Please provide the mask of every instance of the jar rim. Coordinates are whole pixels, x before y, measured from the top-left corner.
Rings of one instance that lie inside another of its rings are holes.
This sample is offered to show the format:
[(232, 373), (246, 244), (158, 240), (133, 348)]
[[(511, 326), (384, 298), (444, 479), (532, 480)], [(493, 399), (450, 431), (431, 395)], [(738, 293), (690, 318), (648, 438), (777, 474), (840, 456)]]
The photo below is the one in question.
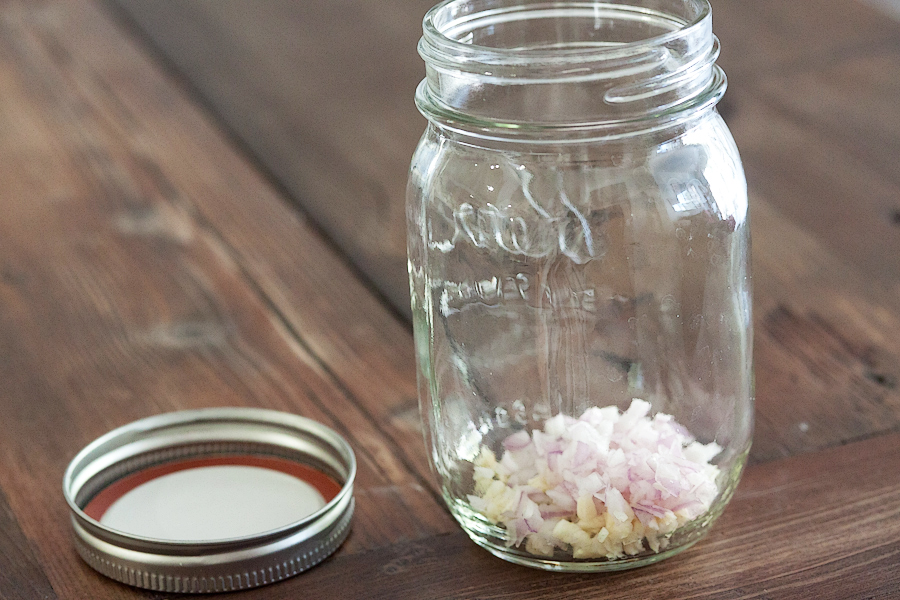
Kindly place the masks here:
[[(444, 0), (427, 11), (423, 19), (423, 35), (419, 43), (418, 50), (423, 59), (431, 65), (452, 64), (455, 69), (479, 73), (483, 66), (513, 65), (527, 63), (534, 65), (546, 64), (557, 66), (561, 63), (614, 63), (647, 53), (704, 26), (704, 22), (711, 18), (711, 6), (708, 0), (689, 0), (684, 4), (696, 7), (696, 14), (681, 16), (660, 10), (638, 6), (639, 0), (580, 0), (508, 3), (503, 0)], [(673, 25), (669, 31), (638, 39), (602, 46), (593, 45), (588, 47), (513, 48), (482, 45), (458, 39), (451, 33), (467, 25), (472, 32), (480, 22), (501, 17), (525, 18), (552, 9), (575, 10), (579, 8), (597, 10), (601, 7), (622, 17), (631, 13), (631, 17), (637, 19), (655, 18)], [(453, 19), (453, 9), (461, 10), (468, 5), (471, 10)], [(568, 77), (569, 71), (556, 72), (558, 77)]]
[(416, 104), (425, 117), (442, 128), (485, 139), (533, 141), (579, 141), (627, 136), (666, 129), (714, 106), (723, 94), (728, 81), (715, 62), (719, 52), (719, 42), (712, 33), (712, 12), (709, 0), (444, 0), (425, 14), (419, 52), (426, 64), (427, 77), (417, 89)]

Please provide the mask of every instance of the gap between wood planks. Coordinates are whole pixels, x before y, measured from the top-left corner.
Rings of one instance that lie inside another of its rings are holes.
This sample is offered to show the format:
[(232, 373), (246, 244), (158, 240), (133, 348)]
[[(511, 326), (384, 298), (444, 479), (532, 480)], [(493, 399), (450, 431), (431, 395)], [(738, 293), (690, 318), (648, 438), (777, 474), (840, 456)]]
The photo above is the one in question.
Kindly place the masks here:
[[(900, 551), (897, 535), (900, 530), (900, 472), (895, 467), (900, 456), (898, 433), (872, 438), (851, 447), (834, 448), (750, 467), (731, 504), (706, 538), (687, 551), (661, 563), (626, 572), (599, 574), (564, 574), (543, 572), (505, 563), (475, 545), (460, 532), (433, 537), (416, 544), (396, 545), (333, 560), (307, 575), (307, 581), (326, 597), (355, 596), (369, 588), (372, 598), (427, 597), (437, 599), (538, 599), (573, 600), (607, 597), (636, 600), (653, 597), (692, 599), (844, 600), (853, 597), (886, 597), (900, 586), (900, 572), (895, 569)], [(350, 571), (359, 576), (347, 582), (341, 574)], [(291, 588), (272, 597), (289, 599)]]
[[(382, 293), (372, 280), (351, 261), (333, 239), (305, 211), (289, 190), (252, 148), (196, 87), (190, 79), (180, 70), (121, 6), (111, 0), (100, 0), (101, 4), (117, 23), (126, 33), (137, 41), (168, 77), (177, 83), (193, 103), (197, 104), (216, 128), (225, 135), (228, 141), (236, 150), (266, 181), (282, 199), (287, 200), (292, 210), (303, 216), (305, 224), (317, 235), (343, 264), (397, 321), (402, 322), (409, 332), (411, 326), (407, 318)], [(443, 501), (430, 479), (425, 477), (407, 460), (406, 453), (392, 436), (380, 425), (378, 420), (349, 388), (344, 382), (303, 337), (301, 333), (259, 282), (254, 277), (238, 250), (227, 242), (224, 235), (202, 216), (196, 206), (192, 206), (189, 212), (217, 241), (239, 267), (245, 280), (271, 311), (288, 334), (294, 337), (299, 344), (316, 359), (319, 365), (348, 398), (352, 398), (355, 402), (392, 444), (396, 454), (407, 469), (417, 477), (421, 486), (443, 507)]]
[[(326, 244), (327, 249), (331, 251), (397, 321), (402, 322), (409, 331), (411, 327), (408, 320), (380, 291), (370, 278), (355, 265), (328, 234), (313, 220), (293, 197), (290, 191), (234, 129), (196, 87), (193, 83), (134, 21), (124, 9), (112, 0), (100, 0), (100, 3), (127, 34), (138, 41), (148, 56), (157, 63), (166, 75), (180, 86), (192, 102), (200, 107), (214, 127), (225, 135), (228, 141), (253, 169), (258, 172), (282, 199), (289, 200), (290, 208), (303, 216), (305, 225)], [(359, 407), (392, 445), (396, 455), (407, 469), (417, 477), (419, 483), (439, 505), (444, 506), (443, 500), (429, 478), (425, 478), (407, 459), (406, 453), (392, 436), (382, 427), (377, 419), (334, 371), (304, 338), (302, 334), (254, 276), (238, 250), (228, 243), (223, 235), (204, 217), (195, 205), (188, 205), (189, 200), (182, 200), (192, 218), (208, 232), (239, 268), (243, 278), (272, 313), (285, 331), (289, 335), (314, 358), (335, 385)]]
[[(101, 52), (120, 43), (103, 19), (87, 19), (91, 24), (88, 35), (78, 27), (84, 23), (61, 21), (72, 29), (68, 35), (52, 29), (58, 25), (54, 20), (67, 10), (77, 11), (81, 8), (90, 8), (88, 3), (72, 9), (61, 3), (53, 5), (55, 12), (46, 19), (32, 19), (35, 15), (22, 7), (13, 5), (4, 16), (3, 24), (9, 34), (5, 39), (8, 46), (7, 60), (2, 66), (5, 75), (14, 78), (17, 92), (21, 94), (20, 105), (29, 111), (17, 117), (23, 124), (37, 117), (38, 128), (56, 125), (56, 139), (52, 148), (44, 148), (43, 152), (58, 159), (68, 152), (70, 156), (85, 153), (78, 167), (84, 171), (73, 176), (88, 190), (86, 197), (82, 188), (68, 189), (64, 193), (75, 196), (69, 205), (94, 206), (96, 213), (89, 216), (87, 222), (94, 230), (87, 232), (99, 239), (104, 236), (113, 241), (112, 248), (118, 248), (123, 244), (129, 247), (135, 246), (134, 239), (143, 238), (144, 252), (152, 255), (155, 250), (165, 257), (183, 250), (189, 263), (191, 258), (198, 260), (199, 264), (187, 264), (185, 273), (179, 273), (197, 278), (194, 292), (205, 294), (209, 283), (201, 278), (205, 275), (215, 278), (217, 273), (203, 272), (203, 265), (209, 266), (214, 258), (217, 265), (214, 270), (221, 271), (219, 279), (225, 279), (232, 274), (243, 283), (238, 291), (244, 298), (236, 298), (230, 307), (211, 299), (207, 302), (214, 310), (247, 308), (246, 296), (252, 295), (255, 299), (252, 303), (262, 305), (269, 314), (269, 320), (288, 344), (302, 349), (294, 358), (306, 362), (299, 354), (308, 356), (323, 383), (348, 400), (348, 404), (361, 414), (366, 427), (360, 427), (360, 433), (385, 445), (382, 454), (391, 456), (391, 461), (397, 461), (411, 480), (412, 500), (424, 506), (426, 497), (434, 507), (434, 512), (441, 511), (445, 521), (449, 523), (443, 503), (437, 500), (436, 493), (423, 474), (421, 467), (415, 468), (403, 446), (395, 437), (403, 432), (398, 429), (392, 430), (386, 424), (385, 417), (377, 418), (372, 411), (372, 397), (362, 398), (349, 387), (330, 361), (321, 354), (322, 340), (317, 347), (298, 332), (303, 330), (301, 325), (294, 324), (298, 317), (291, 318), (279, 305), (279, 301), (266, 292), (259, 264), (254, 267), (253, 257), (254, 249), (241, 251), (225, 238), (225, 234), (204, 216), (209, 214), (209, 205), (204, 213), (188, 193), (181, 195), (176, 190), (194, 183), (181, 171), (178, 188), (161, 176), (165, 169), (153, 161), (153, 157), (160, 159), (170, 147), (150, 144), (151, 152), (142, 152), (133, 147), (132, 134), (144, 124), (132, 114), (127, 102), (134, 103), (135, 98), (128, 95), (128, 85), (120, 98), (115, 79), (116, 69), (112, 70), (112, 80), (108, 80), (110, 73), (95, 69), (91, 56), (85, 57), (84, 52), (95, 46)], [(161, 92), (164, 101), (171, 101), (172, 105), (163, 104), (163, 110), (171, 110), (177, 114), (175, 125), (182, 128), (198, 127), (197, 135), (205, 141), (206, 146), (199, 142), (201, 149), (207, 149), (217, 156), (209, 161), (197, 160), (199, 169), (220, 159), (223, 165), (240, 165), (238, 180), (226, 182), (235, 186), (238, 201), (245, 198), (238, 193), (243, 189), (250, 196), (264, 196), (258, 207), (272, 206), (269, 216), (283, 217), (286, 210), (276, 207), (275, 203), (283, 204), (283, 200), (276, 194), (268, 193), (259, 181), (251, 167), (246, 167), (239, 156), (235, 157), (228, 147), (221, 142), (178, 94), (169, 94), (167, 89)], [(343, 278), (338, 290), (353, 293), (355, 302), (378, 307), (378, 318), (383, 319), (385, 329), (392, 331), (401, 329), (385, 308), (370, 298), (355, 295), (364, 293), (341, 263), (342, 258), (330, 253), (306, 226), (301, 217), (297, 217), (295, 235), (308, 237), (310, 241), (302, 248), (314, 250), (308, 260), (322, 260), (328, 265), (341, 265), (332, 275)], [(148, 336), (159, 345), (173, 347), (187, 344), (188, 349), (199, 332), (191, 330), (177, 331), (148, 331)], [(180, 213), (189, 217), (187, 228), (196, 227), (199, 243), (194, 249), (177, 247), (184, 232), (178, 218), (171, 219), (176, 223), (167, 222), (170, 213)], [(303, 385), (304, 396), (325, 414), (333, 416), (334, 423), (341, 424), (331, 407), (321, 401), (315, 391), (308, 388), (302, 377), (296, 377), (296, 386)], [(46, 262), (52, 255), (53, 244), (43, 247), (41, 239), (34, 238), (22, 253), (32, 252)], [(58, 465), (58, 456), (44, 456), (37, 461), (42, 464), (53, 461), (54, 467), (37, 469), (31, 476), (45, 482), (48, 473), (54, 472)], [(63, 226), (54, 222), (44, 230), (59, 226), (65, 235), (78, 234), (78, 226), (87, 224), (77, 221)], [(365, 452), (371, 464), (380, 467), (379, 456), (368, 452), (366, 443), (364, 439), (355, 446), (358, 452)], [(49, 202), (55, 199), (38, 197), (48, 202), (35, 202), (35, 209), (50, 215), (55, 215)], [(165, 130), (174, 123), (157, 120), (149, 123), (149, 130), (159, 129)], [(92, 272), (85, 273), (83, 287), (98, 283), (91, 276), (98, 266), (90, 265)], [(148, 73), (139, 69), (146, 63), (138, 61), (130, 76), (147, 77)], [(93, 286), (90, 290), (79, 290), (86, 295), (104, 294), (102, 287)], [(422, 529), (446, 526), (437, 516)], [(320, 337), (333, 326), (323, 321), (317, 330)], [(17, 492), (16, 505), (21, 509), (24, 501), (21, 487)], [(404, 336), (398, 334), (393, 337), (411, 344), (407, 331), (403, 327)], [(74, 215), (59, 208), (59, 218), (64, 221)], [(115, 412), (109, 417), (120, 424), (124, 411)], [(211, 187), (213, 195), (229, 188), (220, 184)], [(55, 276), (54, 265), (41, 264), (44, 270)], [(222, 179), (220, 170), (212, 169), (209, 176)], [(109, 209), (116, 210), (107, 223), (104, 211)], [(86, 48), (85, 41), (77, 36), (99, 35), (99, 40), (88, 37)], [(414, 509), (397, 506), (396, 511), (414, 513)], [(77, 436), (60, 437), (63, 446)], [(30, 527), (46, 527), (46, 522), (37, 524), (33, 518)], [(399, 366), (394, 380), (405, 378)], [(17, 252), (13, 248), (5, 255), (14, 259)], [(150, 187), (140, 180), (144, 177), (152, 179)], [(421, 436), (417, 431), (413, 437), (421, 445)], [(199, 331), (200, 343), (206, 338), (204, 331)], [(138, 412), (152, 409), (154, 405), (148, 404)], [(187, 146), (191, 151), (197, 152), (197, 144)], [(315, 307), (306, 307), (311, 313), (318, 314)], [(37, 141), (42, 144), (47, 139), (38, 135)], [(47, 279), (47, 272), (34, 274), (36, 278), (42, 275)], [(239, 184), (241, 174), (245, 177), (242, 188)], [(94, 380), (103, 383), (102, 376), (97, 375)], [(179, 148), (176, 141), (174, 148), (183, 152), (184, 146)], [(139, 88), (145, 93), (154, 87)], [(19, 197), (20, 205), (30, 204)], [(75, 51), (69, 55), (66, 44)], [(31, 188), (29, 194), (41, 196)], [(152, 111), (148, 111), (149, 117), (158, 116)], [(385, 391), (391, 393), (397, 391), (396, 387)], [(422, 514), (432, 517), (431, 513), (423, 510)], [(57, 33), (64, 42), (54, 39)], [(122, 49), (127, 52), (131, 50), (123, 44)], [(19, 440), (20, 444), (28, 444), (28, 440)], [(126, 60), (125, 63), (130, 69), (133, 65)], [(52, 168), (44, 177), (52, 176)], [(226, 207), (214, 204), (213, 209)], [(348, 334), (344, 323), (342, 333)], [(235, 352), (241, 353), (242, 348), (235, 348)], [(9, 220), (6, 225), (16, 227)], [(391, 338), (387, 335), (385, 347)], [(326, 290), (334, 295), (335, 289)], [(6, 240), (14, 244), (17, 239)], [(95, 15), (88, 9), (88, 16)], [(385, 472), (385, 479), (392, 480)], [(302, 254), (291, 258), (303, 258)], [(63, 182), (58, 187), (67, 187)], [(173, 209), (164, 209), (167, 204)], [(22, 403), (28, 398), (19, 398)], [(9, 118), (17, 119), (13, 113)], [(336, 322), (334, 328), (342, 326)], [(151, 71), (149, 77), (156, 77)], [(13, 331), (14, 324), (8, 330)], [(171, 247), (163, 248), (168, 243)]]
[[(762, 397), (759, 408), (761, 430), (769, 433), (760, 437), (764, 443), (754, 446), (754, 460), (769, 460), (793, 452), (802, 452), (861, 437), (876, 431), (891, 430), (896, 422), (897, 415), (880, 422), (878, 400), (885, 391), (884, 386), (878, 387), (875, 379), (860, 382), (858, 370), (865, 366), (857, 356), (853, 361), (832, 360), (838, 364), (839, 375), (846, 379), (846, 391), (853, 392), (853, 402), (848, 404), (856, 421), (848, 424), (848, 419), (829, 414), (821, 415), (816, 412), (815, 394), (808, 389), (798, 389), (785, 379), (779, 382), (777, 397)], [(773, 311), (780, 306), (798, 317), (794, 328), (799, 335), (787, 345), (779, 343), (777, 339), (767, 340), (765, 327), (759, 330), (761, 365), (770, 354), (791, 361), (794, 354), (804, 354), (829, 348), (830, 337), (824, 335), (817, 338), (805, 334), (805, 330), (817, 317), (821, 297), (841, 295), (856, 299), (853, 295), (843, 293), (838, 286), (849, 281), (865, 281), (857, 273), (850, 273), (850, 277), (819, 277), (811, 284), (802, 281), (805, 276), (801, 268), (800, 275), (790, 274), (796, 286), (807, 285), (816, 292), (800, 302), (795, 301), (795, 293), (788, 285), (774, 293), (762, 293), (763, 302), (758, 304), (757, 323), (766, 323)], [(892, 29), (881, 27), (872, 41), (855, 31), (846, 32), (836, 40), (826, 40), (804, 49), (805, 54), (792, 62), (785, 46), (765, 55), (760, 63), (766, 66), (791, 64), (797, 69), (808, 69), (818, 61), (834, 61), (832, 54), (818, 51), (824, 48), (835, 50), (838, 56), (853, 56), (884, 45)], [(756, 231), (758, 256), (768, 252), (766, 268), (757, 271), (759, 288), (764, 290), (766, 278), (783, 269), (783, 257), (775, 255), (797, 251), (796, 245), (785, 241), (802, 234), (800, 228), (774, 223), (782, 217), (774, 216), (767, 221), (780, 232), (776, 235), (769, 234), (764, 226)], [(821, 418), (821, 423), (814, 422), (810, 433), (794, 431), (794, 423), (783, 420), (785, 416), (780, 411), (781, 398), (793, 397), (807, 415)], [(801, 248), (806, 269), (824, 270), (837, 261), (821, 257), (822, 249), (831, 250), (826, 244), (808, 243)], [(817, 386), (821, 383), (814, 373), (811, 379), (808, 372), (816, 364), (793, 361), (794, 373), (784, 373), (776, 370), (783, 367), (784, 360), (770, 362), (775, 370), (764, 370), (770, 380), (787, 375), (806, 377), (803, 383)], [(730, 17), (733, 25), (744, 9), (737, 3), (723, 3), (717, 7), (716, 15)], [(847, 320), (846, 308), (830, 306), (826, 317), (843, 327)], [(767, 2), (764, 9), (769, 18), (793, 10), (780, 3)], [(755, 65), (754, 69), (745, 68), (749, 82), (761, 74), (761, 66)], [(816, 5), (832, 11), (840, 5), (832, 0), (823, 0)], [(863, 11), (855, 16), (859, 22), (869, 23), (872, 19), (871, 13)], [(218, 114), (211, 98), (202, 104), (214, 114)], [(762, 215), (776, 214), (762, 205), (756, 212)], [(850, 332), (859, 339), (862, 328), (854, 325)], [(754, 17), (755, 29), (764, 28), (759, 17)], [(276, 306), (280, 306), (276, 298), (270, 293), (267, 298)], [(204, 94), (193, 87), (195, 97), (203, 99)], [(169, 70), (179, 73), (179, 69), (167, 62)], [(166, 50), (154, 46), (158, 57)], [(895, 365), (887, 364), (889, 377)], [(282, 311), (282, 317), (289, 323), (291, 318)], [(780, 196), (772, 193), (773, 199), (781, 200)], [(232, 137), (241, 138), (232, 129)], [(838, 401), (841, 408), (849, 403)], [(843, 358), (828, 356), (829, 360)], [(738, 118), (742, 110), (738, 104)], [(768, 242), (773, 248), (766, 248)]]
[(310, 228), (343, 263), (366, 288), (393, 316), (411, 331), (409, 319), (382, 291), (369, 275), (347, 256), (344, 250), (337, 242), (308, 212), (290, 189), (273, 171), (249, 142), (239, 134), (218, 108), (176, 64), (123, 6), (114, 0), (96, 0), (119, 27), (142, 47), (144, 54), (151, 58), (168, 77), (181, 88), (186, 96), (204, 112), (211, 123), (227, 138), (228, 142), (262, 177), (291, 208), (304, 217)]
[[(305, 339), (302, 334), (278, 305), (267, 293), (244, 262), (239, 251), (229, 244), (218, 230), (192, 205), (183, 200), (184, 205), (193, 219), (201, 229), (205, 230), (210, 237), (233, 262), (238, 268), (243, 280), (258, 297), (275, 318), (287, 336), (291, 338), (297, 343), (312, 357), (334, 385), (363, 412), (370, 421), (382, 434), (392, 447), (396, 456), (407, 470), (416, 478), (419, 485), (430, 494), (439, 505), (446, 508), (442, 497), (437, 491), (430, 480), (423, 477), (418, 470), (407, 458), (406, 453), (390, 433), (381, 426), (378, 419), (368, 408), (348, 387), (327, 362), (322, 359)], [(336, 423), (340, 423), (340, 419), (314, 395), (310, 396), (325, 413), (331, 415)], [(341, 428), (343, 434), (353, 439), (353, 433), (345, 428)], [(362, 445), (356, 444), (357, 451)], [(376, 465), (378, 460), (372, 460)]]

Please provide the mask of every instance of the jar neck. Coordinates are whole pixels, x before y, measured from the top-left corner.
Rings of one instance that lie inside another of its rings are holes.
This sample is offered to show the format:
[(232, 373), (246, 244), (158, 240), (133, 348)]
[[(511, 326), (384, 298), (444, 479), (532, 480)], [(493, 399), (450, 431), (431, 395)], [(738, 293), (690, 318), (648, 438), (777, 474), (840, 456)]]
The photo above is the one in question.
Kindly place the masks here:
[(420, 111), (438, 126), (480, 138), (532, 142), (619, 138), (675, 127), (713, 107), (725, 91), (726, 82), (723, 71), (714, 64), (720, 48), (711, 28), (711, 10), (707, 0), (630, 0), (535, 2), (516, 0), (448, 0), (432, 8), (425, 16), (419, 50), (426, 64), (426, 78), (417, 89), (416, 100)]

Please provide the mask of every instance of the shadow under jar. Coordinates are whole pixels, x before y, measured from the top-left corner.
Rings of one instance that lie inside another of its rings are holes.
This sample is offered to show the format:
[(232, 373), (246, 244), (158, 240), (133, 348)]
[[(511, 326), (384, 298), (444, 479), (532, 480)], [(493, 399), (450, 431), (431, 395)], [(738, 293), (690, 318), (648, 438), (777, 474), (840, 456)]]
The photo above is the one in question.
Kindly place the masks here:
[(731, 497), (745, 463), (752, 435), (753, 403), (751, 304), (746, 184), (735, 143), (714, 106), (725, 91), (725, 76), (715, 64), (718, 51), (707, 0), (528, 2), (505, 0), (450, 0), (427, 13), (419, 49), (428, 70), (415, 99), (429, 123), (412, 160), (407, 202), (409, 263), (421, 406), (432, 463), (452, 514), (474, 541), (505, 560), (557, 571), (608, 571), (646, 565), (684, 550), (703, 536)]

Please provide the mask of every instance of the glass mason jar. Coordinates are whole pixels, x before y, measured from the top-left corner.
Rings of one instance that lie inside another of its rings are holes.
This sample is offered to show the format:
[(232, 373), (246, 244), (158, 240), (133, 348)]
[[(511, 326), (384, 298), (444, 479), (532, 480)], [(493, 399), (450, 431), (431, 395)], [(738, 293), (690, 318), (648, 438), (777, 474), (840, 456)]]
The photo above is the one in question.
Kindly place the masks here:
[(725, 91), (725, 76), (715, 64), (718, 51), (707, 0), (629, 0), (542, 2), (503, 0), (449, 0), (428, 11), (419, 48), (428, 70), (415, 99), (429, 123), (412, 160), (407, 206), (409, 263), (421, 406), (432, 463), (450, 511), (473, 540), (496, 555), (519, 564), (559, 571), (607, 571), (649, 564), (688, 548), (705, 534), (732, 495), (748, 454), (752, 430), (751, 304), (746, 183), (735, 143), (714, 106)]

